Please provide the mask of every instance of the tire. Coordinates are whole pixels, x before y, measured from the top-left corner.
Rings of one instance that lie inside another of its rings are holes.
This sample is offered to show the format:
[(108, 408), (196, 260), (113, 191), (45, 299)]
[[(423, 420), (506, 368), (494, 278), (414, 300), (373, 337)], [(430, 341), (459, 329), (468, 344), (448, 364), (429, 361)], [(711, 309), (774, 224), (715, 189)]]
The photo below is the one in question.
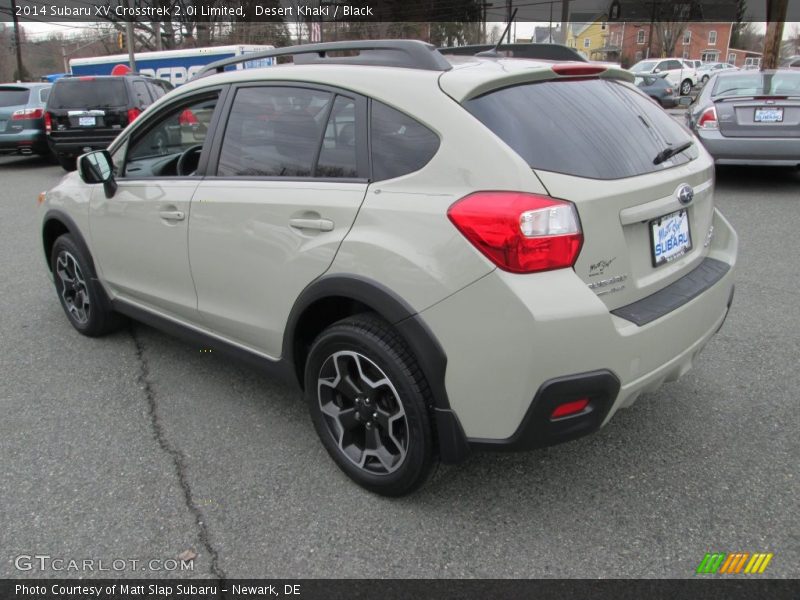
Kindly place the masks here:
[(683, 97), (684, 96), (691, 94), (692, 84), (691, 80), (687, 79), (681, 83), (680, 89), (680, 93)]
[(69, 171), (75, 171), (77, 168), (77, 157), (71, 157), (59, 154), (56, 154), (56, 159), (58, 163), (64, 170)]
[(124, 322), (123, 318), (112, 310), (110, 302), (97, 279), (90, 260), (76, 243), (70, 234), (63, 234), (54, 242), (50, 262), (57, 294), (62, 307), (69, 321), (78, 332), (89, 337), (98, 337), (118, 329)]
[(416, 361), (405, 343), (389, 324), (373, 315), (366, 313), (345, 319), (330, 326), (319, 335), (311, 346), (305, 368), (305, 393), (314, 426), (326, 450), (342, 471), (361, 486), (372, 492), (386, 496), (401, 496), (416, 490), (425, 482), (435, 461), (433, 436), (429, 408), (432, 404), (429, 387)]
[(701, 83), (704, 85), (708, 82), (709, 78), (709, 76), (708, 75), (704, 75), (701, 80)]

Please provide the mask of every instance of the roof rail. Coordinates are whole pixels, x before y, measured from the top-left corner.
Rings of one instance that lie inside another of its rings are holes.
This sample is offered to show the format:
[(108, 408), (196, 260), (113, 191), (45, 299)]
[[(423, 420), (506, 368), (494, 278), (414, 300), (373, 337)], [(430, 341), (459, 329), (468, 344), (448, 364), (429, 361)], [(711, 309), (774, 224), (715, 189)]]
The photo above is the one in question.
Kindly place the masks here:
[[(504, 44), (497, 47), (497, 52), (511, 57), (520, 58), (565, 61), (573, 61), (588, 62), (586, 58), (573, 49), (563, 45), (546, 43), (515, 43), (513, 44)], [(439, 48), (440, 53), (446, 55), (478, 55), (482, 52), (491, 50), (496, 47), (488, 43), (479, 45), (473, 45)]]
[[(295, 64), (346, 64), (399, 67), (438, 71), (446, 71), (453, 67), (438, 51), (435, 46), (416, 40), (360, 40), (300, 45), (244, 54), (234, 57), (213, 62), (204, 67), (194, 78), (198, 78), (214, 73), (221, 73), (229, 66), (245, 62), (268, 58), (293, 55)], [(328, 56), (328, 53), (351, 52), (358, 52), (357, 56)]]

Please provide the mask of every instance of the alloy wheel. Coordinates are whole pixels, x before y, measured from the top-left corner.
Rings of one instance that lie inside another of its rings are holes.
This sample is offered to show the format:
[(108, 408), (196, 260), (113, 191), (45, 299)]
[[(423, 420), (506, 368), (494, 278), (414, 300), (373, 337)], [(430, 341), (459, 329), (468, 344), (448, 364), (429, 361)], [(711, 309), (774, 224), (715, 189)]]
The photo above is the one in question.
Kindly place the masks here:
[(86, 282), (77, 261), (73, 255), (66, 250), (62, 250), (58, 255), (56, 265), (56, 274), (58, 278), (61, 296), (69, 314), (78, 324), (83, 325), (88, 322), (91, 306), (89, 294)]

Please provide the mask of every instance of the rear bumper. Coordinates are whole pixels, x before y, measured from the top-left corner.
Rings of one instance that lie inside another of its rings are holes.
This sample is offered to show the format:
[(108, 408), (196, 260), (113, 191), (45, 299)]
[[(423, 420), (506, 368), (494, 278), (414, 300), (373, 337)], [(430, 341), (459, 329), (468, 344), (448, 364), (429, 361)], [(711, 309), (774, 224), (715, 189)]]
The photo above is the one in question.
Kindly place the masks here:
[(23, 131), (12, 133), (4, 133), (0, 134), (0, 153), (26, 153), (31, 152), (42, 153), (47, 152), (48, 147), (44, 131), (40, 130), (21, 130)]
[(725, 137), (718, 131), (706, 131), (698, 130), (697, 134), (704, 146), (713, 157), (716, 164), (722, 164), (791, 166), (800, 164), (800, 140), (796, 138), (765, 138)]
[[(707, 257), (726, 266), (708, 287), (653, 319), (637, 323), (612, 313), (571, 269), (524, 276), (495, 271), (421, 314), (448, 355), (446, 385), (451, 407), (471, 445), (500, 449), (522, 449), (553, 444), (590, 433), (606, 423), (619, 408), (632, 404), (642, 393), (652, 391), (665, 382), (677, 379), (691, 368), (694, 360), (724, 322), (730, 306), (738, 241), (735, 233), (721, 214), (714, 212), (714, 234)], [(579, 380), (585, 383), (587, 376), (594, 382), (582, 389), (595, 406), (588, 416), (577, 415), (565, 432), (546, 423), (555, 403), (573, 400), (571, 389), (552, 385), (556, 382)], [(600, 384), (597, 373), (608, 374)], [(615, 378), (618, 387), (608, 382)]]
[(116, 137), (116, 135), (90, 136), (82, 136), (56, 137), (51, 135), (47, 139), (48, 145), (53, 152), (60, 155), (74, 157), (90, 151), (106, 149)]

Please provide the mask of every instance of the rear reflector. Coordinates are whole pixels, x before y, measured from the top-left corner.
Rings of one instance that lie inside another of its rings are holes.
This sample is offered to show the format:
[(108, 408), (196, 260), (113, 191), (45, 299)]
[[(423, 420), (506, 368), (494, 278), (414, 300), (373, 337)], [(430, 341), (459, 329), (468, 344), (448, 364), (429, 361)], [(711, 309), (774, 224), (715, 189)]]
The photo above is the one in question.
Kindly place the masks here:
[(595, 75), (603, 72), (607, 70), (608, 67), (596, 65), (587, 65), (583, 63), (567, 63), (563, 64), (557, 64), (552, 67), (553, 72), (559, 75), (566, 76), (580, 76)]
[(577, 400), (558, 405), (553, 411), (551, 415), (551, 419), (561, 418), (582, 412), (589, 405), (589, 398), (582, 398)]
[(514, 273), (531, 273), (572, 267), (579, 253), (583, 238), (575, 207), (572, 203), (545, 196), (519, 192), (490, 191), (473, 193), (455, 202), (448, 210), (448, 217), (456, 227), (476, 248), (501, 269)]

